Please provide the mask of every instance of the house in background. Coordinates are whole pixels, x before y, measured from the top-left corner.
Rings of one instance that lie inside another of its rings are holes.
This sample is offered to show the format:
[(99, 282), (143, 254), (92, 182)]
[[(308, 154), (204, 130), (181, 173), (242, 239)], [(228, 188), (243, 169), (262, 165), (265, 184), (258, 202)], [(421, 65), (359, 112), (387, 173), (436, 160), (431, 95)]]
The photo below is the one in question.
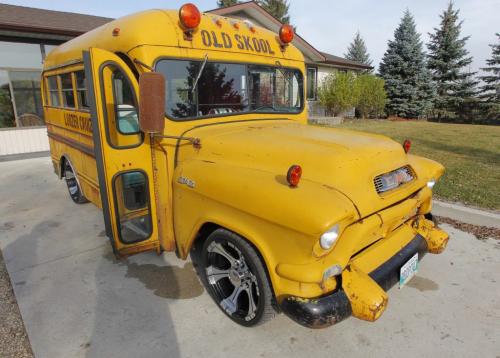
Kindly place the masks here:
[[(0, 4), (0, 156), (14, 154), (49, 151), (40, 92), (40, 76), (45, 55), (56, 46), (108, 22), (114, 19), (102, 17), (19, 6)], [(321, 117), (327, 115), (317, 100), (317, 86), (327, 74), (336, 70), (343, 71), (364, 71), (372, 67), (322, 52), (316, 49), (297, 34), (293, 42), (303, 53), (307, 64), (306, 86), (309, 115), (313, 117)], [(224, 8), (215, 9), (208, 12), (222, 16), (244, 19), (277, 33), (282, 23), (253, 1)]]
[(40, 89), (40, 80), (43, 62), (45, 55), (58, 45), (112, 20), (108, 18), (10, 5), (0, 3), (0, 156), (14, 154), (49, 151), (49, 147), (43, 113)]
[[(323, 107), (319, 104), (317, 96), (317, 89), (322, 80), (329, 74), (335, 71), (352, 71), (359, 72), (369, 70), (373, 67), (320, 51), (315, 48), (297, 33), (292, 43), (303, 53), (305, 59), (307, 72), (306, 75), (306, 91), (310, 117), (321, 117), (328, 116)], [(256, 25), (277, 33), (282, 24), (279, 20), (274, 17), (254, 1), (250, 1), (231, 6), (207, 11), (208, 12), (222, 16), (236, 18), (250, 21)], [(354, 116), (354, 108), (350, 114)]]

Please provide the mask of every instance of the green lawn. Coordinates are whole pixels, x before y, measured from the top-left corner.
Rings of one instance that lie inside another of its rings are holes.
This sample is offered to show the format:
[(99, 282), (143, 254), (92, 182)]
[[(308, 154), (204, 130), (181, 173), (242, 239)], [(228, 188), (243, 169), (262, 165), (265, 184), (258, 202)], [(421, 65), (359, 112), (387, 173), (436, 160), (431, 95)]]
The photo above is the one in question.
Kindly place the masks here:
[(342, 124), (341, 127), (362, 131), (377, 133), (386, 135), (401, 143), (406, 137), (412, 141), (411, 153), (433, 159), (443, 164), (446, 168), (445, 174), (434, 188), (436, 196), (444, 200), (462, 203), (484, 208), (500, 210), (500, 126), (469, 125), (459, 124), (445, 124), (413, 121), (397, 122), (378, 120), (354, 120)]

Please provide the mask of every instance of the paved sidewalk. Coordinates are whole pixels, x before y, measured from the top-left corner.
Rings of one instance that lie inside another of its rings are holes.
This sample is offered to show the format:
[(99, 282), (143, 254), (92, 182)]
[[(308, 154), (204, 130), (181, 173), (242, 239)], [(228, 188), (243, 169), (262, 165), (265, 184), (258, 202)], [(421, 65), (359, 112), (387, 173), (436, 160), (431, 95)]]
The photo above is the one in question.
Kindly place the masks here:
[(433, 213), (438, 216), (442, 216), (466, 223), (481, 226), (500, 228), (500, 214), (468, 207), (451, 203), (444, 202), (435, 200), (433, 203)]
[(47, 157), (0, 164), (0, 244), (35, 356), (44, 358), (71, 357), (204, 357), (334, 357), (497, 357), (500, 353), (500, 242), (492, 240), (479, 241), (472, 236), (448, 227), (451, 237), (448, 249), (441, 255), (427, 255), (420, 265), (419, 274), (403, 290), (393, 289), (389, 292), (389, 308), (377, 322), (372, 323), (351, 319), (324, 330), (310, 330), (299, 326), (283, 315), (260, 327), (248, 329), (235, 325), (220, 312), (201, 286), (190, 262), (178, 261), (172, 253), (160, 256), (149, 253), (137, 255), (122, 261), (115, 261), (105, 236), (101, 212), (91, 204), (75, 206), (69, 198), (64, 183), (57, 180)]

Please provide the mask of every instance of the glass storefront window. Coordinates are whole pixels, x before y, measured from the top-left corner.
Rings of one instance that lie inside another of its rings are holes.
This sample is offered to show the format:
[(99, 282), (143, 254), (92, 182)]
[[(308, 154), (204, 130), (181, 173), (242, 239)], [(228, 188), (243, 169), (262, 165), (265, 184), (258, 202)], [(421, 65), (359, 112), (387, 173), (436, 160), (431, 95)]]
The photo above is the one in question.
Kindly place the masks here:
[(61, 86), (63, 101), (63, 106), (69, 108), (74, 108), (75, 106), (75, 100), (74, 96), (72, 79), (72, 75), (71, 73), (68, 73), (60, 75), (61, 82)]
[(13, 93), (18, 121), (18, 126), (22, 127), (44, 125), (42, 104), (40, 86), (40, 72), (36, 71), (9, 71), (9, 76), (12, 86)]
[(42, 69), (42, 54), (40, 44), (34, 44), (0, 41), (0, 67), (14, 68), (19, 69)]
[(15, 118), (12, 104), (12, 100), (10, 90), (9, 80), (7, 71), (0, 70), (0, 128), (12, 127), (16, 126)]

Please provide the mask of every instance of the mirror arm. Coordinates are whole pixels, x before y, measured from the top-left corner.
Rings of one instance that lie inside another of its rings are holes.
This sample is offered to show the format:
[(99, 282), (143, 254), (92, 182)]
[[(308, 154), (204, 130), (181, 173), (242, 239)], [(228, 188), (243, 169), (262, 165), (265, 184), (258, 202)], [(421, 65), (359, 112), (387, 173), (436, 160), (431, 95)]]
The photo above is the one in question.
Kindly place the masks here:
[(201, 141), (199, 138), (193, 137), (176, 136), (164, 135), (154, 134), (155, 139), (156, 138), (159, 138), (185, 140), (190, 142), (193, 146), (194, 147), (198, 149), (201, 148)]
[(154, 68), (137, 59), (138, 58), (134, 58), (133, 61), (135, 63), (151, 71), (151, 72), (155, 72)]

